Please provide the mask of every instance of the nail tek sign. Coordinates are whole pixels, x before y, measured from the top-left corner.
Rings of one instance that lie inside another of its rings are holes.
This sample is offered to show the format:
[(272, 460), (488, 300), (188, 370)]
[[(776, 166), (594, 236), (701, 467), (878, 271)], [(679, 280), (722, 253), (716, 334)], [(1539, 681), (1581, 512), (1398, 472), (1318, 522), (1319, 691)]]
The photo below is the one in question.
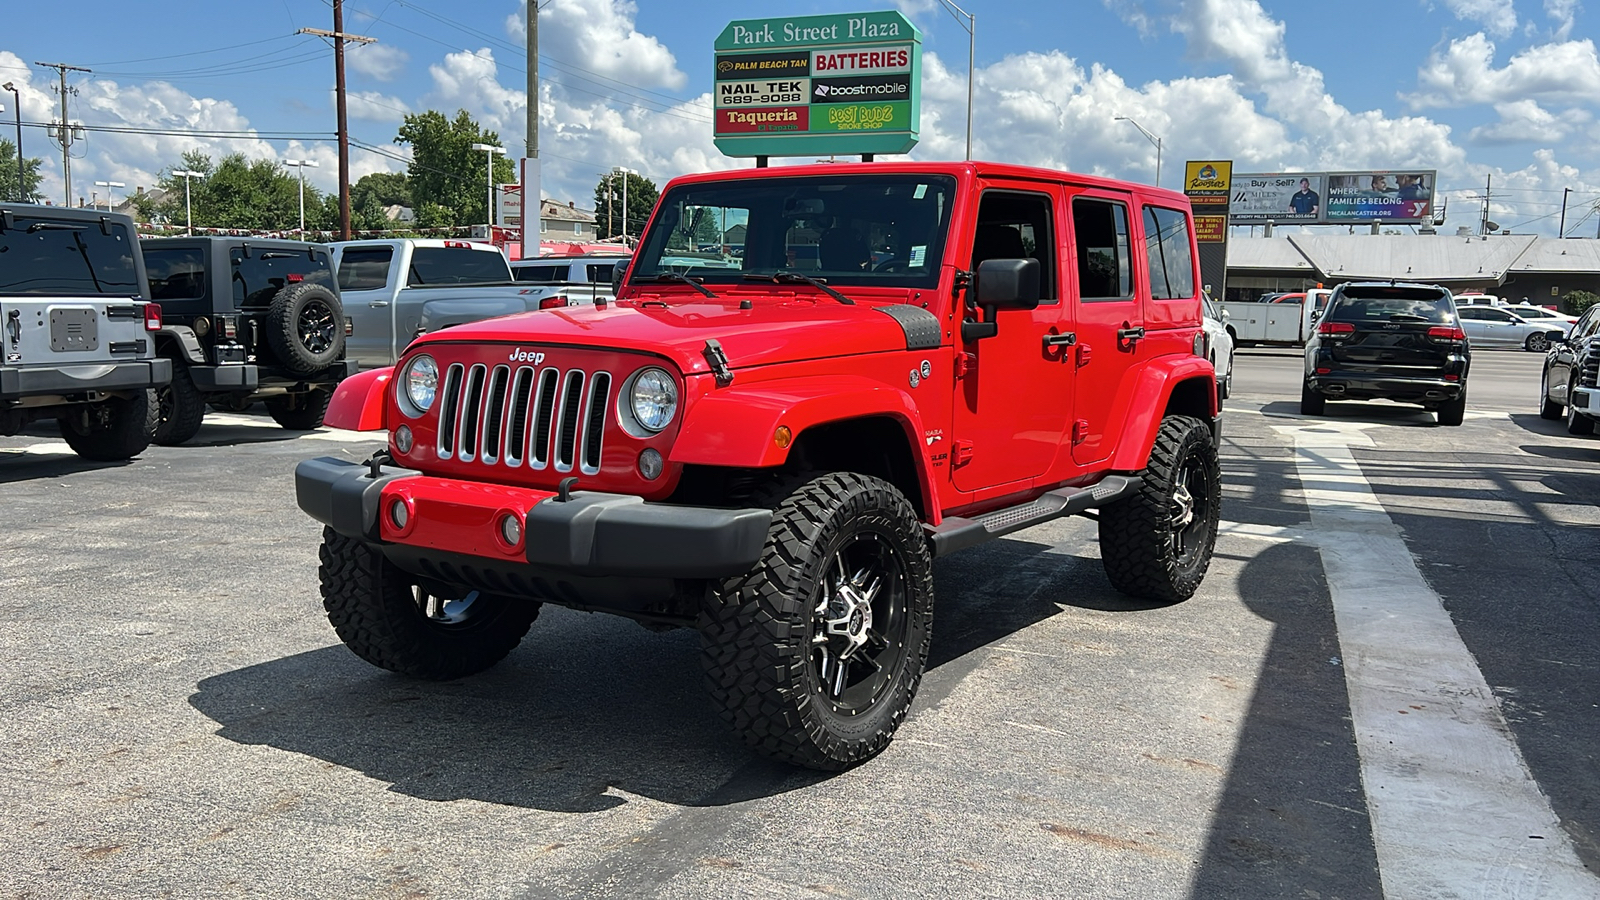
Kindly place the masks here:
[(737, 157), (770, 156), (845, 155), (907, 152), (917, 143), (920, 119), (921, 34), (897, 11), (854, 14), (747, 20), (730, 23), (715, 42), (715, 144), (727, 155)]

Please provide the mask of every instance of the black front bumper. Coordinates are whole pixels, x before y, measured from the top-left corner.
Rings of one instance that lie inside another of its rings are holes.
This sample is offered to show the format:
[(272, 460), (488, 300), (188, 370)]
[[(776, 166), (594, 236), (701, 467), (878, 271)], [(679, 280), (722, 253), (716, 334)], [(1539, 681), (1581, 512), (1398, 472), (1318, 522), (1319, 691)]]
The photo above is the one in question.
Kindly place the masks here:
[(32, 367), (0, 366), (0, 401), (14, 401), (29, 397), (52, 395), (71, 395), (94, 391), (109, 392), (134, 390), (163, 386), (171, 381), (171, 361), (163, 358), (145, 360)]
[[(479, 565), (503, 569), (510, 563), (527, 569), (529, 574), (562, 573), (578, 576), (689, 579), (727, 578), (751, 570), (762, 554), (772, 515), (771, 510), (705, 508), (646, 502), (637, 496), (575, 490), (565, 502), (546, 490), (499, 488), (495, 496), (478, 499), (466, 488), (469, 483), (430, 478), (412, 470), (384, 465), (374, 478), (370, 467), (329, 456), (302, 461), (295, 470), (297, 503), (304, 512), (343, 535), (396, 549), (387, 555), (398, 562), (426, 554), (445, 560), (465, 556)], [(506, 507), (508, 495), (527, 509), (523, 522), (524, 559), (511, 562), (503, 555), (473, 557), (461, 552), (457, 534), (444, 535), (451, 539), (431, 542), (424, 535), (441, 533), (439, 521), (428, 523), (430, 512), (497, 511)], [(384, 541), (379, 521), (386, 487), (407, 479), (424, 479), (417, 486), (412, 537), (393, 543)], [(422, 497), (436, 494), (440, 486), (450, 496), (447, 502)]]

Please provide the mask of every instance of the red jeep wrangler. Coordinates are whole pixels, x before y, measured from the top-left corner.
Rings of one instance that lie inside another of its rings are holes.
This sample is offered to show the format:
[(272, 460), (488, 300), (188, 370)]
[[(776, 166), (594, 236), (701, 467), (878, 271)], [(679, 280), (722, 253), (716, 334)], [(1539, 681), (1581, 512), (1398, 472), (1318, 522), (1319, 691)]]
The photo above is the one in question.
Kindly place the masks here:
[(933, 620), (932, 558), (1069, 514), (1097, 515), (1104, 568), (1115, 589), (1170, 603), (1195, 592), (1212, 556), (1220, 503), (1215, 376), (1206, 358), (1189, 202), (1174, 192), (1091, 177), (988, 163), (876, 163), (745, 170), (677, 178), (664, 191), (615, 301), (531, 313), (450, 328), (416, 340), (396, 366), (344, 381), (326, 418), (335, 427), (388, 430), (388, 448), (362, 466), (330, 457), (303, 461), (295, 472), (298, 505), (325, 526), (320, 575), (326, 610), (341, 639), (367, 662), (412, 676), (449, 680), (487, 669), (517, 646), (543, 603), (622, 614), (653, 628), (694, 627), (701, 634), (707, 685), (726, 719), (760, 752), (807, 767), (842, 769), (881, 752), (906, 715), (924, 668)]

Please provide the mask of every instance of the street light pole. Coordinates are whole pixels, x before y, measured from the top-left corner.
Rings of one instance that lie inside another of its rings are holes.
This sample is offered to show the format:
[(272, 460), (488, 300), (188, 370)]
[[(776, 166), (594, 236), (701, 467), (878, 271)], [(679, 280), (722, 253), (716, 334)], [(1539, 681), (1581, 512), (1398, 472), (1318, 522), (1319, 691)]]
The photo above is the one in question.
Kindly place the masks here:
[(113, 181), (97, 181), (93, 181), (96, 186), (103, 186), (107, 187), (106, 211), (110, 212), (112, 208), (112, 188), (126, 187), (125, 183)]
[(495, 189), (493, 173), (493, 159), (496, 154), (504, 155), (508, 152), (503, 147), (484, 143), (473, 143), (471, 149), (477, 151), (482, 151), (486, 153), (487, 186), (487, 198), (486, 217), (488, 222), (486, 236), (493, 239), (493, 229), (495, 218)]
[(173, 177), (183, 177), (185, 182), (186, 234), (192, 235), (192, 211), (190, 189), (190, 178), (203, 177), (203, 173), (196, 171), (181, 170), (172, 172)]
[(6, 82), (0, 88), (13, 93), (14, 103), (16, 130), (17, 171), (16, 178), (17, 193), (15, 199), (21, 203), (27, 200), (23, 184), (23, 161), (20, 98), (20, 92), (13, 82)]
[(1153, 134), (1131, 118), (1123, 116), (1118, 116), (1113, 120), (1120, 121), (1127, 121), (1140, 131), (1156, 148), (1157, 152), (1155, 185), (1159, 187), (1160, 181), (1162, 150), (1162, 139)]
[(628, 203), (628, 176), (637, 172), (628, 168), (618, 166), (613, 168), (613, 174), (621, 176), (622, 180), (622, 237), (624, 247), (628, 246), (628, 220), (629, 216)]
[[(967, 12), (950, 0), (939, 0), (944, 7), (969, 35), (969, 54), (966, 129), (966, 145), (965, 158), (970, 161), (972, 157), (972, 133), (975, 69), (975, 15)], [(967, 23), (961, 23), (959, 17), (966, 17)]]
[(304, 240), (305, 230), (304, 190), (305, 184), (304, 167), (320, 167), (315, 160), (284, 160), (285, 165), (299, 169), (299, 234)]

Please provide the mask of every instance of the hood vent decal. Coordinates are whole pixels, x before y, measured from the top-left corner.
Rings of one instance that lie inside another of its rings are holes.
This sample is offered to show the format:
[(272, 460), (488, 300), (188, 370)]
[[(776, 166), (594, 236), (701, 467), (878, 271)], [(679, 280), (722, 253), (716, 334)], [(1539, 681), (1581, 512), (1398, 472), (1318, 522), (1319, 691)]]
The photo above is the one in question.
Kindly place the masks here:
[(941, 330), (939, 321), (934, 315), (921, 307), (905, 304), (875, 307), (875, 310), (887, 315), (896, 321), (904, 332), (907, 350), (933, 349), (941, 346)]

